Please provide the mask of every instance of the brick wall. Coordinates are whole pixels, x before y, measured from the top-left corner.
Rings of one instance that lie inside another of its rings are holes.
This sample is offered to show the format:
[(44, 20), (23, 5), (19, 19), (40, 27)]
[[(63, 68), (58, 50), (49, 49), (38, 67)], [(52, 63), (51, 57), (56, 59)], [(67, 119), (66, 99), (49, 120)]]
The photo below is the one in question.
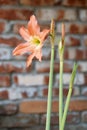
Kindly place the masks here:
[(66, 126), (65, 130), (87, 130), (87, 0), (0, 0), (0, 130), (44, 130), (46, 117), (46, 106), (48, 86), (49, 74), (50, 50), (49, 39), (45, 42), (45, 46), (43, 48), (43, 60), (40, 64), (37, 60), (34, 60), (31, 66), (26, 69), (25, 63), (27, 55), (23, 56), (15, 57), (12, 56), (12, 51), (23, 39), (19, 36), (18, 30), (22, 25), (26, 26), (30, 16), (34, 13), (37, 17), (41, 28), (48, 28), (51, 19), (54, 18), (56, 22), (56, 30), (55, 53), (54, 77), (53, 92), (53, 98), (52, 111), (53, 111), (51, 119), (51, 130), (58, 130), (58, 99), (59, 91), (58, 87), (59, 83), (59, 58), (57, 52), (57, 47), (58, 39), (61, 33), (61, 24), (63, 20), (66, 27), (66, 34), (65, 45), (66, 43), (64, 58), (65, 56), (64, 67), (64, 97), (65, 99), (68, 91), (68, 85), (70, 76), (73, 66), (74, 61), (78, 61), (78, 69), (76, 79), (74, 85), (73, 91), (68, 114)]

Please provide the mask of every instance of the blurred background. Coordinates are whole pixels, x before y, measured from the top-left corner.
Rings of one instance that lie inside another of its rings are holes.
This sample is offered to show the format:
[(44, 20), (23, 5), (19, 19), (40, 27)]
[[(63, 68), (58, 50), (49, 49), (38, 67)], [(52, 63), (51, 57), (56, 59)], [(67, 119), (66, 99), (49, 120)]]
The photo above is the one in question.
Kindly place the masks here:
[(58, 40), (61, 35), (61, 25), (63, 21), (65, 23), (66, 31), (65, 43), (64, 64), (64, 78), (63, 76), (64, 84), (64, 98), (65, 100), (68, 92), (68, 85), (74, 62), (76, 61), (78, 64), (78, 68), (76, 78), (74, 83), (72, 96), (69, 108), (65, 130), (87, 130), (87, 0), (0, 0), (0, 130), (45, 130), (46, 112), (47, 99), (48, 89), (50, 58), (50, 45), (49, 38), (45, 41), (44, 46), (42, 50), (43, 54), (42, 62), (41, 63), (34, 58), (32, 65), (28, 68), (26, 68), (26, 61), (27, 55), (15, 57), (13, 57), (12, 52), (15, 47), (23, 41), (23, 40), (19, 34), (19, 27), (23, 26), (27, 27), (27, 24), (30, 17), (33, 13), (36, 16), (41, 27), (41, 29), (45, 28), (49, 28), (51, 19), (54, 18), (56, 24), (55, 31), (56, 29), (55, 50), (55, 57), (54, 72), (53, 95), (53, 99), (51, 119), (51, 130), (58, 130), (58, 102), (59, 88), (58, 90), (59, 84), (59, 58), (57, 50)]

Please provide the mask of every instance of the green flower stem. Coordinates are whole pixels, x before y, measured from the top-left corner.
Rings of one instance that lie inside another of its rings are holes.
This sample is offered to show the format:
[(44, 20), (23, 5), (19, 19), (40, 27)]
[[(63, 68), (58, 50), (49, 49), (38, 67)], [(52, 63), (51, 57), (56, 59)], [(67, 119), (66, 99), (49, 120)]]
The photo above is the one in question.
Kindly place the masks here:
[(63, 109), (63, 57), (60, 56), (60, 72), (59, 85), (59, 130), (60, 130), (61, 125), (62, 121)]
[(66, 102), (63, 115), (61, 127), (61, 128), (59, 129), (64, 130), (65, 123), (67, 115), (69, 104), (72, 92), (73, 88), (74, 81), (76, 73), (77, 68), (77, 64), (74, 64), (74, 66), (71, 77), (70, 82), (68, 94), (66, 101)]
[(53, 79), (53, 75), (54, 61), (54, 45), (52, 45), (51, 50), (51, 57), (50, 68), (49, 81), (48, 94), (47, 107), (47, 112), (46, 125), (46, 130), (50, 130), (50, 124), (51, 114), (52, 100), (52, 93)]

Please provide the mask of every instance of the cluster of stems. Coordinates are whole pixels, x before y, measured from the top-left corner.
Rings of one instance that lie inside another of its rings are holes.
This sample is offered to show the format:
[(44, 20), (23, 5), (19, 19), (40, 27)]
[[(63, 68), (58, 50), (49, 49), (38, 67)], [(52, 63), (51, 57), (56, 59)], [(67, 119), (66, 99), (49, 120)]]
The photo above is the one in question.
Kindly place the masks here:
[[(73, 69), (70, 80), (68, 95), (67, 94), (66, 102), (63, 110), (63, 73), (64, 57), (64, 47), (65, 43), (64, 45), (65, 33), (65, 27), (63, 23), (62, 25), (62, 36), (60, 41), (58, 45), (59, 60), (60, 64), (60, 69), (59, 76), (60, 74), (59, 81), (59, 130), (64, 130), (65, 124), (66, 119), (68, 110), (69, 104), (70, 101), (73, 88), (74, 81), (76, 73), (77, 68), (77, 64), (75, 62)], [(50, 130), (51, 113), (52, 103), (52, 92), (53, 82), (53, 78), (54, 62), (54, 50), (55, 34), (55, 25), (54, 20), (52, 20), (50, 30), (50, 34), (51, 38), (50, 36), (51, 46), (51, 54), (50, 69), (49, 80), (48, 93), (47, 108), (46, 126), (46, 130)]]

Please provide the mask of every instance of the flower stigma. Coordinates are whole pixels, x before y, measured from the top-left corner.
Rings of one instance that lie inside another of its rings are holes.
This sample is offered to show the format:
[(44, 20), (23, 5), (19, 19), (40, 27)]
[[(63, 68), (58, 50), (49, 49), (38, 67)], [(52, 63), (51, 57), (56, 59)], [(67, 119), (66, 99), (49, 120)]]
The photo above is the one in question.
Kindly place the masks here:
[(40, 44), (40, 40), (37, 36), (33, 36), (31, 40), (31, 43), (34, 44), (39, 45)]

